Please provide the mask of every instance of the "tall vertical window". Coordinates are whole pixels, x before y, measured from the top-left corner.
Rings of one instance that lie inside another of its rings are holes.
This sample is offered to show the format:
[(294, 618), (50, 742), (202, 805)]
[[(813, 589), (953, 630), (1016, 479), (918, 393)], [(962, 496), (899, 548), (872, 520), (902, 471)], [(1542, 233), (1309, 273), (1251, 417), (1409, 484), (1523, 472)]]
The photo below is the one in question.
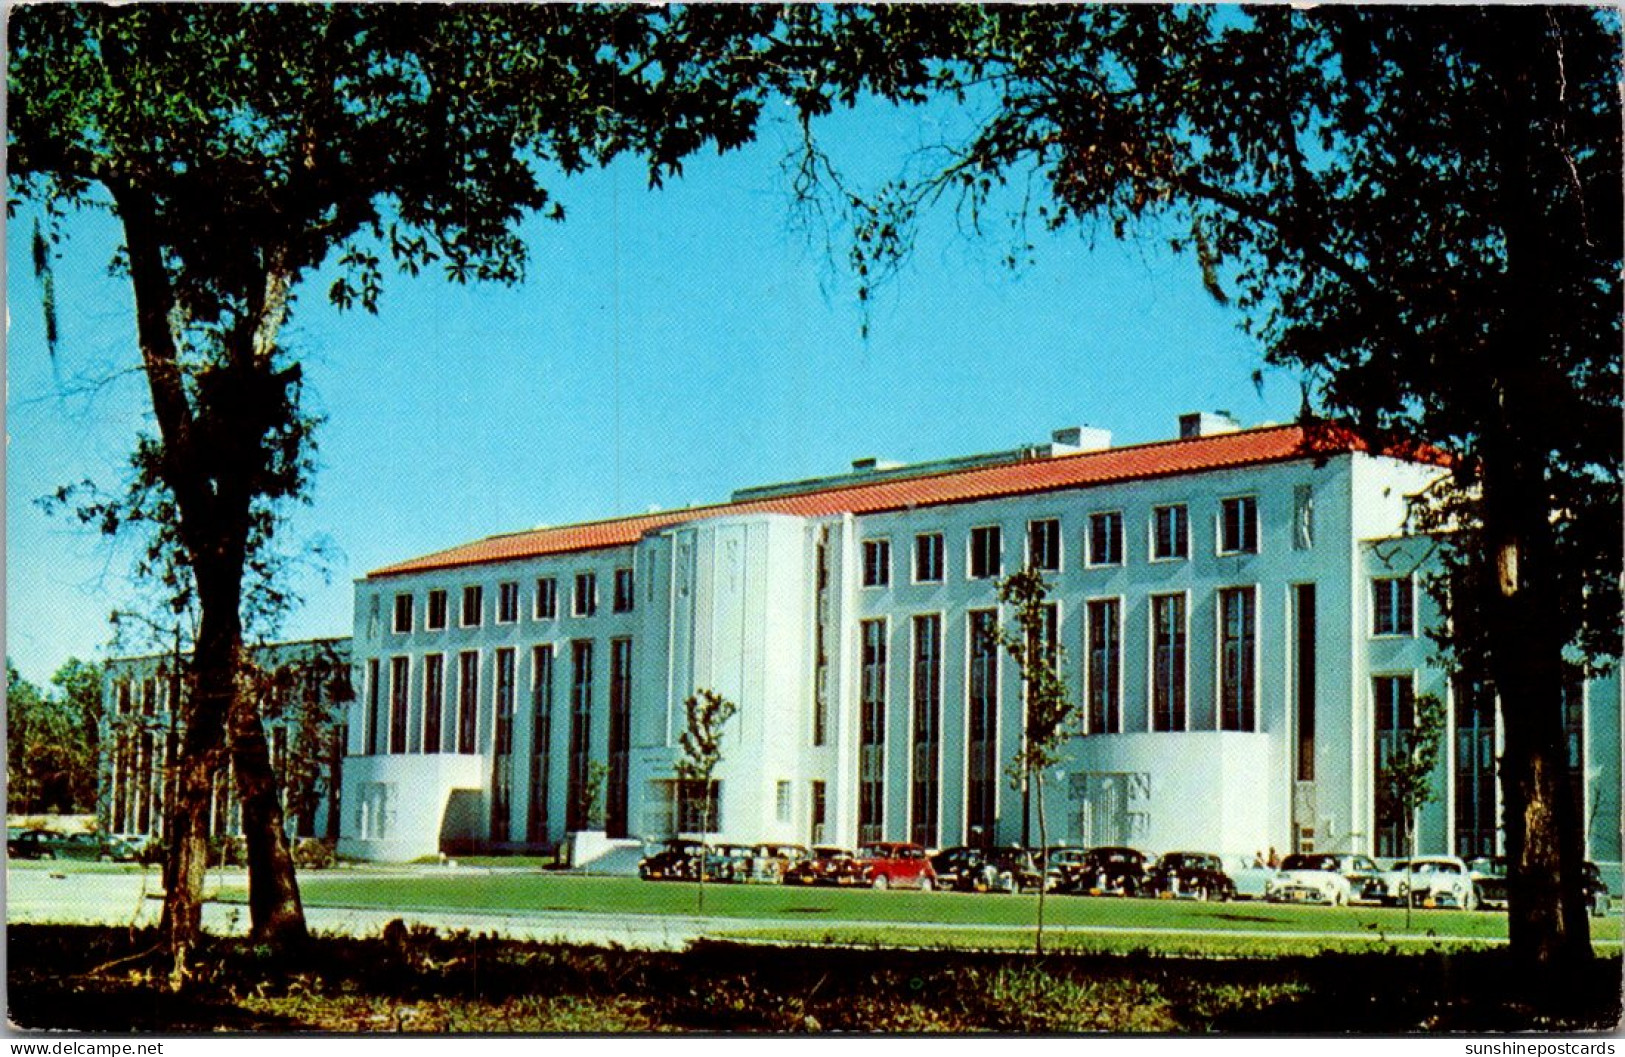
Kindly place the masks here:
[(824, 745), (827, 739), (829, 662), (827, 643), (830, 614), (830, 588), (828, 530), (820, 529), (815, 548), (816, 576), (814, 626), (814, 664), (812, 736), (814, 746)]
[(792, 811), (791, 796), (791, 782), (787, 780), (777, 780), (775, 788), (775, 821), (781, 823), (790, 823)]
[(572, 644), (571, 722), (569, 745), (569, 768), (567, 814), (567, 827), (571, 832), (588, 829), (591, 811), (584, 795), (589, 777), (591, 732), (593, 645), (591, 640), (576, 640)]
[(534, 608), (535, 619), (540, 620), (557, 618), (557, 580), (552, 577), (537, 578)]
[(883, 839), (884, 774), (886, 729), (886, 706), (887, 622), (881, 619), (863, 621), (861, 625), (859, 799), (858, 841), (869, 842)]
[(428, 654), (424, 662), (424, 722), (422, 749), (424, 753), (434, 754), (441, 752), (442, 730), (445, 700), (444, 679), (444, 654)]
[(448, 608), (447, 591), (443, 589), (435, 589), (428, 592), (427, 601), (425, 626), (427, 630), (444, 630), (447, 625), (447, 616)]
[(815, 844), (822, 843), (826, 838), (827, 816), (826, 783), (821, 780), (813, 780), (811, 784), (810, 801), (810, 842)]
[(1372, 635), (1409, 636), (1413, 635), (1414, 614), (1412, 581), (1409, 576), (1397, 577), (1381, 577), (1372, 579), (1373, 616)]
[(618, 638), (611, 641), (611, 663), (609, 693), (608, 765), (605, 827), (609, 837), (625, 837), (628, 831), (629, 767), (631, 712), (631, 685), (632, 639)]
[(1232, 731), (1254, 731), (1256, 727), (1256, 602), (1254, 588), (1225, 588), (1219, 592), (1220, 612), (1220, 729)]
[(941, 582), (944, 578), (944, 545), (943, 536), (939, 533), (920, 534), (915, 537), (914, 564), (914, 580), (919, 583)]
[(1088, 729), (1091, 734), (1122, 733), (1121, 699), (1121, 604), (1119, 599), (1097, 599), (1087, 602), (1087, 667)]
[(1408, 854), (1403, 841), (1406, 829), (1400, 810), (1384, 792), (1389, 761), (1399, 758), (1408, 752), (1411, 733), (1414, 726), (1413, 684), (1410, 675), (1378, 676), (1373, 679), (1373, 701), (1375, 736), (1374, 780), (1376, 792), (1376, 836), (1375, 855), (1394, 856)]
[(400, 754), (407, 752), (407, 741), (409, 694), (409, 658), (403, 656), (391, 658), (389, 753)]
[(457, 752), (461, 754), (473, 754), (477, 752), (477, 722), (479, 695), (479, 655), (477, 651), (468, 651), (459, 654), (459, 686), (458, 709)]
[(549, 840), (549, 794), (551, 762), (554, 655), (552, 644), (536, 645), (532, 652), (532, 729), (530, 801), (528, 836), (530, 843), (541, 843)]
[(1220, 552), (1226, 554), (1258, 552), (1258, 519), (1256, 498), (1248, 496), (1223, 499), (1221, 503)]
[(1585, 801), (1585, 683), (1583, 671), (1576, 665), (1565, 665), (1561, 681), (1561, 699), (1570, 792), (1579, 819), (1586, 819), (1589, 815)]
[(515, 582), (504, 582), (499, 584), (497, 623), (516, 623), (519, 618), (519, 584)]
[(967, 782), (966, 841), (973, 846), (991, 846), (996, 838), (996, 802), (999, 773), (997, 753), (998, 676), (998, 646), (993, 637), (997, 614), (992, 610), (973, 610), (968, 614), (969, 664), (967, 695), (969, 752)]
[(615, 570), (615, 584), (613, 606), (613, 611), (617, 613), (625, 613), (633, 611), (635, 604), (635, 595), (634, 572), (633, 568), (628, 567)]
[(414, 596), (408, 593), (396, 594), (394, 601), (392, 631), (397, 634), (408, 634), (413, 630), (414, 616)]
[(597, 603), (597, 587), (596, 574), (590, 571), (578, 573), (575, 578), (573, 609), (573, 615), (577, 617), (591, 617), (596, 613)]
[(940, 749), (941, 617), (932, 613), (914, 617), (913, 702), (911, 829), (911, 840), (924, 847), (937, 847), (940, 777)]
[(891, 560), (890, 541), (885, 539), (863, 540), (862, 547), (862, 569), (861, 582), (863, 587), (884, 587), (889, 585)]
[[(516, 652), (513, 648), (501, 648), (496, 651), (496, 692), (493, 740), (493, 762), (491, 803), (490, 840), (503, 844), (509, 840), (511, 829), (513, 725), (517, 691)], [(517, 607), (517, 584), (513, 584), (515, 601)]]
[(985, 579), (997, 577), (1002, 573), (1002, 538), (999, 526), (985, 526), (972, 529), (970, 533), (968, 573), (970, 579)]
[(1189, 557), (1189, 524), (1187, 507), (1182, 504), (1154, 507), (1153, 512), (1152, 554), (1153, 560), (1183, 560)]
[(1123, 543), (1123, 522), (1121, 512), (1102, 512), (1089, 515), (1088, 563), (1095, 566), (1120, 565), (1124, 562)]
[(1027, 563), (1029, 568), (1049, 572), (1059, 571), (1062, 563), (1060, 522), (1056, 519), (1031, 520), (1028, 525), (1028, 546)]
[(366, 719), (367, 745), (367, 755), (381, 755), (384, 751), (384, 719), (381, 710), (380, 669), (378, 659), (369, 659), (367, 663), (367, 715)]
[(1465, 859), (1494, 855), (1497, 824), (1495, 808), (1495, 698), (1487, 683), (1462, 677), (1456, 681), (1454, 689), (1454, 736), (1455, 740), (1453, 793), (1455, 822), (1455, 854)]
[(1315, 777), (1315, 747), (1317, 716), (1317, 640), (1316, 585), (1311, 583), (1293, 585), (1296, 640), (1295, 663), (1297, 707), (1297, 754), (1296, 776), (1298, 781), (1312, 781)]
[(479, 585), (468, 585), (463, 588), (460, 619), (462, 627), (479, 627), (483, 621), (483, 587)]
[(1151, 601), (1153, 633), (1152, 658), (1152, 729), (1161, 733), (1187, 730), (1187, 603), (1184, 594), (1153, 595)]

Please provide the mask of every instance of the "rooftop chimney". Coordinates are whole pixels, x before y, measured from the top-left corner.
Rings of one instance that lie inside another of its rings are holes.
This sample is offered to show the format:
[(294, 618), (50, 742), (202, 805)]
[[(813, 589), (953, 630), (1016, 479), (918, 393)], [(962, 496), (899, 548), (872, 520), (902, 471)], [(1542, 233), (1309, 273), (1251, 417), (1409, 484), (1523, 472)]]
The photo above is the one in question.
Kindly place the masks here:
[(894, 460), (887, 460), (871, 456), (854, 459), (851, 464), (853, 472), (860, 473), (896, 469), (901, 468), (904, 464)]
[(1179, 415), (1179, 439), (1185, 440), (1239, 431), (1242, 426), (1227, 412), (1196, 412)]

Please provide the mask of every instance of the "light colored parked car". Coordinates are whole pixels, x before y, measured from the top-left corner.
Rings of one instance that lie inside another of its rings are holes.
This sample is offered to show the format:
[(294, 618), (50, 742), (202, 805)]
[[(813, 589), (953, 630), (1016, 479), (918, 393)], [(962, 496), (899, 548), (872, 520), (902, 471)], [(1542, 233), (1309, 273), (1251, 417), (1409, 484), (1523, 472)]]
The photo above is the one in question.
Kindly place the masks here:
[(1263, 864), (1250, 855), (1227, 856), (1224, 861), (1225, 871), (1232, 882), (1236, 899), (1265, 899), (1268, 884), (1276, 875), (1276, 871)]
[(1442, 856), (1422, 856), (1407, 860), (1398, 860), (1385, 875), (1386, 894), (1389, 901), (1402, 904), (1408, 899), (1414, 907), (1450, 907), (1458, 909), (1476, 909), (1478, 904), (1473, 877), (1465, 862), (1458, 857)]
[(1279, 872), (1266, 885), (1265, 898), (1272, 902), (1317, 903), (1339, 906), (1348, 904), (1353, 899), (1353, 888), (1349, 879), (1342, 872), (1341, 857), (1333, 854), (1292, 854), (1283, 859)]

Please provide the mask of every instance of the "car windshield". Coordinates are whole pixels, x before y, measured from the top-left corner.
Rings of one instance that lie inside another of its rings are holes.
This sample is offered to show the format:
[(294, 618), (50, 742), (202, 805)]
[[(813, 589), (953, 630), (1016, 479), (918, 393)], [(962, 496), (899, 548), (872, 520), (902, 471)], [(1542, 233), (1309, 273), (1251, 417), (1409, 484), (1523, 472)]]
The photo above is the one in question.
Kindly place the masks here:
[(1294, 854), (1286, 857), (1281, 867), (1285, 871), (1337, 871), (1339, 867), (1337, 860), (1334, 856), (1324, 855), (1312, 855)]

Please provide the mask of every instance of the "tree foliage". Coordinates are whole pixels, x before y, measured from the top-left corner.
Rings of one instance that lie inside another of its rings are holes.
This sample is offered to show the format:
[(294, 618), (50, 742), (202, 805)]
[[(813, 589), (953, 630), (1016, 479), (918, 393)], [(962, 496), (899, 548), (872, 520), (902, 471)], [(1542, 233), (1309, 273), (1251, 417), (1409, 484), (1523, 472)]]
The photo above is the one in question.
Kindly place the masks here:
[(700, 688), (684, 702), (685, 724), (679, 738), (680, 755), (675, 766), (679, 784), (679, 815), (683, 812), (683, 803), (697, 800), (701, 807), (700, 833), (701, 851), (698, 867), (697, 908), (703, 913), (704, 882), (708, 867), (704, 848), (706, 836), (715, 828), (716, 789), (715, 773), (722, 760), (722, 737), (727, 724), (737, 711), (737, 704), (709, 688)]
[(51, 691), (42, 691), (20, 675), (8, 658), (6, 706), (8, 811), (15, 813), (73, 813), (94, 811), (96, 802), (102, 666), (70, 657), (53, 675)]

